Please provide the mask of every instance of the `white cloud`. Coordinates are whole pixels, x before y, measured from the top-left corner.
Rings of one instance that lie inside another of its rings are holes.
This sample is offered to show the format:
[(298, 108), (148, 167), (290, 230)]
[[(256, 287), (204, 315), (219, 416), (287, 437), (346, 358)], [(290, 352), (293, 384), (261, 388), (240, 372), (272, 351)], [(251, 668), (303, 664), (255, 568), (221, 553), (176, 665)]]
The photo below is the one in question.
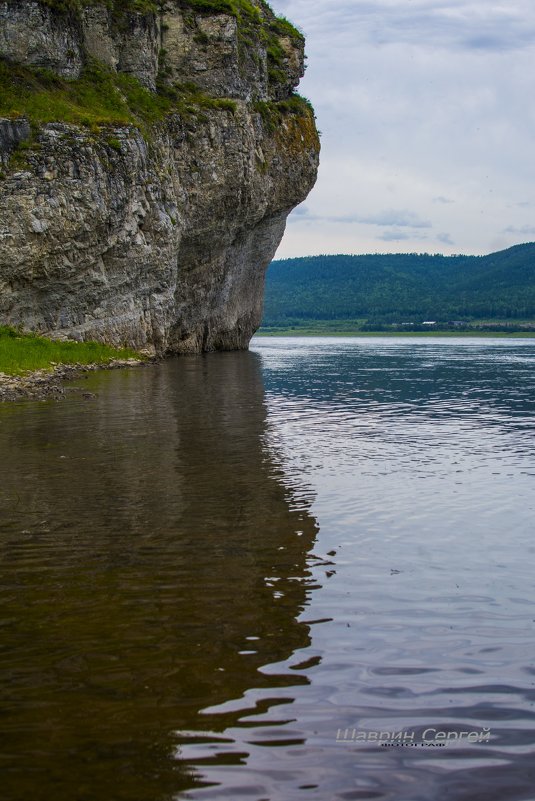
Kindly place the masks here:
[(531, 225), (525, 225), (520, 227), (510, 226), (506, 227), (508, 228), (503, 229), (503, 233), (508, 233), (519, 234), (523, 236), (531, 235), (535, 235), (535, 226)]
[(392, 226), (414, 228), (432, 228), (430, 221), (419, 218), (417, 214), (408, 210), (387, 210), (369, 215), (342, 215), (338, 216), (313, 214), (306, 206), (301, 205), (293, 212), (293, 216), (290, 219), (291, 222), (303, 222), (318, 221), (342, 224), (351, 224), (358, 223), (377, 226)]
[(378, 240), (386, 242), (393, 242), (406, 241), (411, 239), (410, 235), (406, 233), (394, 230), (392, 231), (386, 231), (378, 237)]
[[(320, 174), (317, 186), (307, 201), (309, 219), (315, 217), (313, 237), (305, 224), (290, 226), (279, 255), (319, 252), (339, 252), (342, 242), (354, 252), (369, 250), (377, 240), (376, 225), (411, 229), (415, 235), (406, 240), (391, 240), (393, 249), (398, 241), (409, 251), (418, 249), (418, 226), (389, 221), (383, 210), (405, 210), (427, 226), (430, 249), (455, 252), (487, 253), (507, 219), (510, 226), (501, 239), (507, 246), (521, 240), (523, 227), (532, 225), (530, 206), (535, 203), (535, 164), (530, 157), (535, 130), (535, 113), (530, 104), (535, 82), (532, 66), (535, 37), (535, 6), (525, 0), (510, 0), (507, 5), (497, 0), (352, 0), (272, 0), (273, 8), (304, 28), (310, 65), (300, 91), (313, 99), (323, 136)], [(449, 241), (439, 234), (448, 231)]]
[(272, 4), (276, 11), (282, 11), (310, 35), (317, 31), (338, 36), (346, 34), (355, 42), (379, 45), (394, 43), (406, 43), (433, 48), (491, 50), (517, 49), (535, 43), (535, 25), (532, 6), (528, 0), (511, 0), (507, 5), (499, 0), (386, 0), (333, 0), (327, 5), (323, 0), (273, 0)]
[(395, 226), (413, 228), (432, 228), (431, 221), (419, 218), (417, 214), (411, 211), (405, 210), (391, 210), (361, 218), (360, 222), (366, 223), (374, 225)]

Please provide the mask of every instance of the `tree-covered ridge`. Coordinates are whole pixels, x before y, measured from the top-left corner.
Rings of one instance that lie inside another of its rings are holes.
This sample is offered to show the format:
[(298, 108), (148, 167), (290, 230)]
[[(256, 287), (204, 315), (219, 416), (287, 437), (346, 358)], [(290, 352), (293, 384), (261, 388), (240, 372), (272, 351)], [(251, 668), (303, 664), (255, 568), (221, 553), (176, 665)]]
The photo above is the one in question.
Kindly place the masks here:
[(425, 321), (452, 322), (482, 320), (535, 320), (535, 243), (527, 243), (485, 256), (447, 256), (426, 254), (348, 255), (319, 256), (276, 261), (271, 264), (267, 274), (264, 325), (290, 325), (298, 321), (358, 320), (367, 327), (384, 324), (420, 323)]

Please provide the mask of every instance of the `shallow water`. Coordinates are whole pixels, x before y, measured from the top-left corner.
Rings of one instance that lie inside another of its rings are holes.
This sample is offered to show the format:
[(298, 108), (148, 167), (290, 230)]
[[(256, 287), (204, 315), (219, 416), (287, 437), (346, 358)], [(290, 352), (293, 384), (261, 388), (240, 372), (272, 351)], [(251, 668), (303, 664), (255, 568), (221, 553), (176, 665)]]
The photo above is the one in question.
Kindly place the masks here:
[[(535, 342), (527, 340), (255, 339), (250, 353), (185, 357), (152, 367), (90, 375), (82, 384), (97, 397), (71, 396), (63, 401), (0, 406), (0, 535), (1, 761), (3, 798), (20, 800), (157, 801), (165, 799), (382, 799), (390, 801), (533, 800), (535, 796), (535, 598), (533, 525), (535, 465)], [(486, 733), (489, 741), (471, 742), (460, 732)], [(388, 741), (384, 735), (401, 732), (405, 740)]]

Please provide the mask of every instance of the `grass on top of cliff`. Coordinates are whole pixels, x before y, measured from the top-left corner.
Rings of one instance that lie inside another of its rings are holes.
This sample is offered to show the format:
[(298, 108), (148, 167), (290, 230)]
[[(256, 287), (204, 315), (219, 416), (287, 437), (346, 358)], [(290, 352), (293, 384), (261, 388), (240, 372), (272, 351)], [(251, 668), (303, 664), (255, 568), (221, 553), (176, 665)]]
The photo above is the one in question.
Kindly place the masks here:
[(122, 74), (113, 74), (97, 66), (89, 66), (80, 79), (73, 81), (64, 80), (48, 70), (31, 69), (0, 59), (0, 114), (9, 117), (26, 116), (33, 123), (62, 122), (92, 126), (104, 124), (131, 124), (139, 126), (156, 121), (171, 109), (174, 100), (146, 90), (135, 78)]
[[(303, 35), (285, 17), (274, 14), (267, 0), (261, 0), (260, 8), (250, 0), (174, 0), (177, 5), (186, 10), (190, 10), (194, 13), (211, 15), (216, 14), (224, 14), (236, 17), (240, 21), (252, 22), (262, 25), (265, 17), (269, 18), (269, 26), (280, 35), (303, 39)], [(165, 0), (38, 0), (42, 4), (56, 9), (60, 12), (78, 13), (83, 6), (104, 5), (113, 11), (116, 19), (126, 14), (156, 14), (165, 8)]]
[(274, 14), (267, 0), (262, 0), (260, 8), (249, 0), (177, 0), (179, 5), (195, 12), (210, 14), (227, 14), (235, 17), (242, 22), (246, 21), (255, 23), (261, 27), (267, 23), (271, 32), (277, 35), (299, 40), (304, 40), (303, 34), (285, 17)]
[(234, 101), (224, 98), (214, 98), (189, 84), (166, 87), (160, 92), (154, 93), (144, 88), (136, 78), (120, 73), (116, 74), (95, 63), (87, 66), (79, 80), (68, 81), (47, 70), (28, 68), (0, 59), (0, 115), (12, 118), (23, 116), (35, 124), (54, 122), (64, 122), (96, 129), (102, 125), (133, 125), (146, 132), (147, 127), (173, 112), (188, 116), (196, 114), (207, 108), (233, 112), (236, 105)]
[(116, 359), (141, 358), (139, 354), (130, 349), (118, 349), (95, 342), (68, 342), (54, 341), (37, 335), (22, 333), (10, 327), (0, 326), (0, 372), (9, 375), (21, 375), (28, 372), (44, 369), (52, 370), (55, 364), (73, 365), (106, 364)]

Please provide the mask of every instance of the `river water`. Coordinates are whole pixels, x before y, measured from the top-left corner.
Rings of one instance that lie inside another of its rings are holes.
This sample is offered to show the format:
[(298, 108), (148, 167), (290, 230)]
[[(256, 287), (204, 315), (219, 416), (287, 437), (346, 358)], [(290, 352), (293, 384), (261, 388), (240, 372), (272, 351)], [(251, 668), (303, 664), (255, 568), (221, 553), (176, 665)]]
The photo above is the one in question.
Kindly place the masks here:
[(165, 801), (188, 799), (264, 801), (381, 799), (385, 801), (532, 801), (535, 797), (535, 377), (534, 340), (256, 338), (250, 352), (184, 357), (154, 366), (92, 374), (80, 383), (86, 392), (55, 401), (0, 406), (0, 560), (0, 759), (2, 798), (8, 801)]

